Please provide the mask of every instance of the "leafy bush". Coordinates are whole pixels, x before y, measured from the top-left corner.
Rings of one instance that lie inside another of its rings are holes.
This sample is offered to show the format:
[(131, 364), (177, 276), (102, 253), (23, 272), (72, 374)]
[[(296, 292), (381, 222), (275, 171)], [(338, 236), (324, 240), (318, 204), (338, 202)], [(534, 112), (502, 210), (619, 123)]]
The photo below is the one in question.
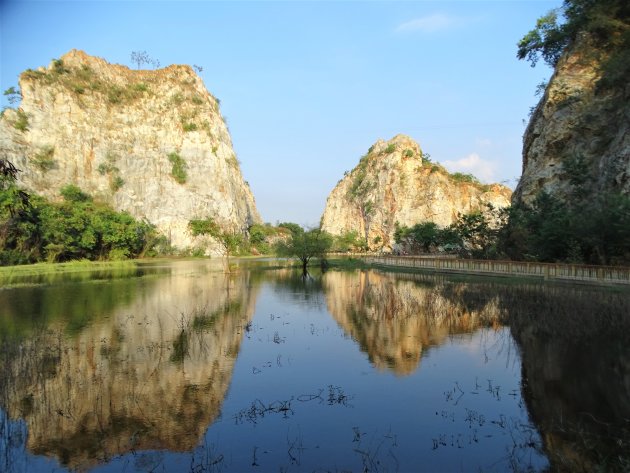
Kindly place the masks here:
[(185, 161), (177, 152), (173, 152), (168, 155), (169, 160), (172, 165), (171, 172), (171, 176), (180, 184), (184, 184), (187, 180), (187, 166)]
[(183, 130), (186, 132), (196, 131), (198, 127), (197, 126), (194, 122), (183, 123)]
[(194, 219), (189, 221), (188, 227), (191, 232), (193, 236), (207, 235), (212, 236), (217, 236), (221, 230), (219, 226), (212, 217), (209, 217), (205, 219)]
[(100, 163), (97, 168), (97, 172), (102, 175), (108, 174), (108, 173), (112, 172), (113, 168), (111, 164), (107, 163)]
[(367, 250), (367, 246), (366, 242), (364, 238), (359, 237), (358, 232), (354, 231), (349, 231), (334, 237), (332, 248), (332, 251), (345, 253), (346, 252), (352, 252), (363, 251)]
[(39, 196), (31, 195), (31, 205), (19, 212), (12, 212), (11, 207), (16, 205), (16, 200), (20, 197), (13, 186), (0, 190), (0, 227), (4, 232), (4, 244), (0, 251), (0, 263), (5, 264), (27, 263), (41, 261), (63, 261), (83, 259), (94, 260), (112, 258), (137, 257), (152, 249), (158, 240), (158, 236), (153, 226), (145, 222), (139, 222), (125, 212), (117, 212), (105, 205), (96, 203), (77, 186), (67, 185), (61, 191), (65, 201), (58, 203), (51, 203)]
[(384, 151), (385, 154), (389, 154), (393, 153), (396, 149), (396, 148), (395, 144), (392, 143), (387, 146)]
[(84, 192), (77, 186), (72, 184), (68, 184), (60, 189), (60, 193), (66, 202), (76, 202), (74, 203), (83, 202), (87, 202), (92, 200), (91, 196)]
[(410, 158), (414, 156), (414, 151), (410, 149), (406, 149), (403, 153), (403, 157), (408, 158)]
[(454, 181), (462, 183), (480, 184), (479, 180), (474, 176), (472, 174), (468, 174), (457, 172), (454, 173), (449, 176), (454, 180)]
[(64, 67), (64, 64), (62, 59), (53, 59), (52, 63), (53, 65), (53, 72), (57, 74), (64, 74), (69, 72), (69, 70)]

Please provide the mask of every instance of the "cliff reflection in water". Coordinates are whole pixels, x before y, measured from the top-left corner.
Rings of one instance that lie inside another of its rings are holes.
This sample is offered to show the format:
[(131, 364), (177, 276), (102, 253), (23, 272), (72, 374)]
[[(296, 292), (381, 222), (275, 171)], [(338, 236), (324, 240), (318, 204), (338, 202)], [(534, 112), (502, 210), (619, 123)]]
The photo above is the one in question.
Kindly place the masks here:
[(198, 444), (203, 433), (219, 413), (230, 382), (233, 368), (245, 327), (253, 313), (257, 290), (251, 288), (251, 273), (244, 271), (229, 275), (214, 270), (202, 274), (167, 276), (149, 281), (128, 280), (128, 285), (136, 287), (128, 302), (95, 319), (76, 334), (68, 336), (59, 322), (41, 328), (37, 334), (18, 341), (5, 339), (2, 405), (12, 419), (24, 418), (28, 429), (27, 449), (33, 453), (56, 457), (63, 464), (73, 469), (84, 470), (113, 456), (131, 451), (148, 449), (191, 450)]
[(481, 327), (496, 324), (499, 319), (497, 300), (490, 297), (481, 304), (475, 304), (456, 296), (460, 286), (448, 287), (419, 275), (390, 274), (371, 271), (327, 272), (324, 281), (328, 310), (345, 332), (355, 340), (368, 355), (371, 362), (379, 369), (389, 369), (398, 375), (409, 375), (418, 368), (422, 355), (428, 348), (444, 343), (450, 335), (472, 332)]
[(630, 296), (627, 292), (585, 287), (557, 286), (542, 284), (507, 284), (481, 281), (459, 282), (435, 276), (392, 274), (370, 271), (329, 272), (323, 277), (328, 310), (347, 334), (355, 340), (377, 368), (390, 370), (399, 375), (408, 375), (418, 368), (423, 353), (430, 347), (444, 343), (450, 335), (472, 332), (481, 327), (507, 325), (520, 352), (522, 375), (522, 394), (532, 419), (541, 435), (543, 449), (548, 457), (553, 471), (630, 471)]
[(503, 294), (502, 298), (509, 311), (511, 331), (521, 351), (522, 377), (526, 382), (523, 393), (530, 415), (540, 431), (546, 453), (554, 470), (572, 472), (610, 471), (625, 472), (630, 471), (630, 295), (626, 292), (614, 292), (589, 288), (565, 288), (545, 291), (522, 287)]

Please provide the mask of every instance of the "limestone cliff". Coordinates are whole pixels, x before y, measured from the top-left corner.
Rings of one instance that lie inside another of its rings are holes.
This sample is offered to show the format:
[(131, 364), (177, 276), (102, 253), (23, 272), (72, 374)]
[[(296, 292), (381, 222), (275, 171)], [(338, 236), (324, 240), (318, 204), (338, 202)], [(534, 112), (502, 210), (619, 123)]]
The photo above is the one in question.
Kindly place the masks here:
[(627, 77), (615, 84), (605, 84), (602, 78), (606, 71), (609, 53), (596, 46), (585, 33), (566, 51), (559, 61), (544, 94), (532, 115), (523, 140), (523, 174), (513, 196), (513, 203), (530, 203), (542, 190), (568, 202), (578, 193), (595, 195), (610, 191), (630, 194), (630, 82)]
[(19, 110), (7, 109), (0, 121), (0, 151), (20, 169), (19, 183), (29, 191), (58, 200), (60, 188), (68, 184), (75, 184), (99, 200), (153, 223), (175, 246), (184, 247), (195, 244), (187, 229), (189, 219), (212, 217), (225, 228), (240, 232), (260, 220), (251, 191), (242, 176), (226, 125), (219, 111), (219, 102), (206, 89), (200, 77), (188, 66), (174, 65), (158, 70), (134, 70), (73, 50), (46, 67), (22, 73), (19, 80), (22, 98)]
[(498, 184), (482, 185), (466, 176), (449, 174), (443, 167), (425, 160), (418, 144), (407, 136), (398, 135), (387, 142), (380, 140), (375, 143), (352, 171), (346, 174), (329, 195), (322, 219), (322, 228), (335, 236), (354, 230), (373, 248), (391, 248), (396, 223), (409, 226), (426, 221), (432, 221), (441, 226), (447, 226), (456, 220), (458, 213), (467, 213), (483, 208), (487, 202), (496, 207), (509, 206), (511, 191), (506, 187)]

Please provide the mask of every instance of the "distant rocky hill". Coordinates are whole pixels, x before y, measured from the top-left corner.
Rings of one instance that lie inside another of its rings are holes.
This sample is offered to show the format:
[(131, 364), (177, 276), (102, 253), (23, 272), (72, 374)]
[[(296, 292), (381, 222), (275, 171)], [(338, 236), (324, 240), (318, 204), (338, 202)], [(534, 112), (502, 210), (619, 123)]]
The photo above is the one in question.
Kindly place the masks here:
[[(627, 50), (619, 52), (596, 43), (589, 34), (581, 34), (561, 57), (539, 103), (533, 112), (524, 136), (523, 155), (523, 174), (513, 196), (513, 204), (523, 202), (529, 205), (542, 190), (568, 203), (580, 197), (592, 198), (607, 192), (630, 194), (630, 76), (621, 67), (628, 62)], [(614, 71), (620, 76), (611, 80)]]
[(22, 73), (19, 81), (22, 97), (19, 109), (6, 109), (0, 121), (0, 152), (21, 170), (19, 184), (32, 192), (58, 200), (60, 188), (73, 183), (95, 198), (152, 223), (177, 247), (188, 247), (195, 243), (187, 228), (189, 219), (211, 217), (226, 229), (241, 231), (260, 220), (252, 194), (241, 173), (228, 130), (219, 110), (219, 102), (206, 89), (200, 77), (188, 66), (174, 65), (158, 70), (132, 70), (74, 49), (46, 67)]
[(411, 226), (419, 222), (432, 221), (441, 226), (447, 226), (456, 220), (458, 213), (467, 213), (481, 209), (488, 203), (498, 208), (508, 206), (510, 202), (511, 190), (499, 184), (482, 185), (469, 175), (450, 174), (441, 166), (425, 159), (418, 143), (403, 135), (398, 135), (388, 141), (378, 140), (354, 169), (343, 177), (329, 195), (322, 219), (322, 229), (338, 236), (351, 231), (357, 232), (359, 236), (366, 239), (370, 247), (389, 249), (394, 242), (394, 233), (396, 224)]

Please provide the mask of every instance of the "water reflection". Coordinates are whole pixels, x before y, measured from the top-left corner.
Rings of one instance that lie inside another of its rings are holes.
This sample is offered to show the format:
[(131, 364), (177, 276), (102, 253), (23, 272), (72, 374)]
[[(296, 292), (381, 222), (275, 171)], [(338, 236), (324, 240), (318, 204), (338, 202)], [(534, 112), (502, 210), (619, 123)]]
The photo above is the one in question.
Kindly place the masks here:
[[(128, 451), (155, 449), (186, 451), (196, 446), (204, 430), (217, 416), (226, 393), (245, 327), (253, 313), (257, 290), (250, 288), (250, 273), (241, 271), (227, 275), (221, 272), (189, 273), (180, 265), (177, 277), (165, 277), (152, 281), (129, 280), (127, 289), (112, 308), (106, 304), (94, 312), (87, 302), (83, 310), (75, 305), (68, 305), (69, 321), (83, 313), (90, 313), (90, 323), (71, 337), (66, 336), (61, 324), (47, 324), (24, 340), (4, 338), (5, 358), (2, 389), (3, 405), (11, 418), (24, 418), (28, 426), (28, 449), (33, 453), (56, 457), (63, 464), (73, 469), (82, 470)], [(81, 301), (89, 301), (91, 291), (85, 293), (75, 287)], [(112, 288), (101, 284), (96, 287), (106, 293)]]
[(520, 288), (502, 296), (511, 305), (510, 316), (512, 333), (521, 350), (523, 379), (528, 380), (523, 390), (530, 414), (541, 432), (546, 452), (554, 468), (558, 471), (584, 472), (599, 471), (630, 471), (630, 295), (622, 292), (598, 291), (587, 289), (533, 291), (529, 288)]
[(425, 282), (422, 276), (408, 276), (367, 271), (347, 272), (335, 271), (326, 273), (324, 280), (328, 310), (343, 330), (357, 342), (362, 350), (367, 353), (371, 362), (379, 369), (389, 369), (398, 375), (408, 375), (418, 369), (422, 355), (431, 347), (440, 345), (451, 335), (469, 333), (483, 326), (498, 323), (499, 315), (496, 299), (490, 299), (473, 307), (471, 302), (457, 296), (457, 287), (436, 285), (435, 281)]
[[(77, 471), (108, 463), (111, 472), (132, 464), (136, 471), (181, 469), (242, 471), (259, 462), (261, 471), (327, 469), (357, 471), (365, 467), (408, 471), (420, 465), (435, 471), (459, 470), (462, 464), (486, 471), (557, 470), (561, 471), (628, 470), (630, 466), (630, 298), (627, 293), (561, 286), (518, 284), (361, 270), (302, 273), (293, 269), (253, 270), (239, 262), (226, 275), (221, 264), (198, 262), (161, 263), (125, 279), (80, 280), (0, 291), (0, 440), (0, 471), (49, 471), (54, 465), (30, 468), (16, 444)], [(432, 361), (418, 368), (430, 352)]]

